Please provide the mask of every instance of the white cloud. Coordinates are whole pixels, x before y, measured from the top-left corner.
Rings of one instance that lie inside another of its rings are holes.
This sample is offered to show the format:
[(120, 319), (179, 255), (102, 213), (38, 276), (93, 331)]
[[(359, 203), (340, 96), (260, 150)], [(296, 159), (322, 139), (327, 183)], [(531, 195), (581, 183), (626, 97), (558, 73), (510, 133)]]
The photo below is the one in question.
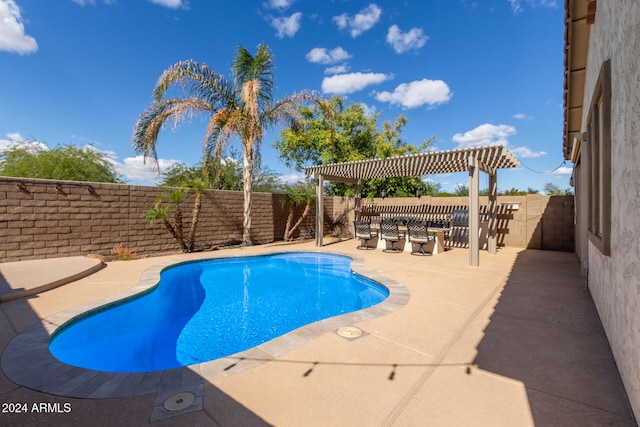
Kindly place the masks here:
[(281, 39), (285, 37), (292, 37), (296, 34), (300, 27), (300, 21), (303, 13), (298, 12), (293, 14), (289, 17), (282, 17), (276, 18), (270, 17), (270, 25), (276, 29), (276, 36)]
[(359, 105), (363, 108), (365, 116), (368, 117), (372, 117), (375, 115), (376, 111), (377, 110), (375, 106), (370, 106), (364, 103), (360, 103)]
[(25, 139), (26, 138), (22, 137), (20, 133), (16, 132), (10, 132), (6, 134), (7, 137), (14, 141), (24, 141)]
[(543, 7), (553, 8), (557, 8), (558, 4), (557, 0), (508, 0), (511, 6), (512, 12), (516, 15), (522, 12), (524, 7), (526, 5), (532, 8)]
[(341, 64), (343, 65), (338, 65), (326, 68), (324, 72), (324, 73), (328, 75), (341, 74), (347, 73), (349, 71), (349, 67), (345, 64)]
[(285, 184), (293, 184), (304, 181), (306, 179), (306, 175), (303, 173), (297, 172), (293, 172), (289, 174), (280, 175), (279, 174), (278, 179)]
[(511, 5), (512, 10), (514, 14), (516, 14), (520, 13), (521, 9), (521, 0), (508, 0)]
[[(98, 0), (71, 0), (75, 3), (81, 6), (92, 5), (92, 6), (96, 5), (97, 1)], [(112, 4), (116, 2), (116, 0), (103, 0), (103, 3), (108, 4)]]
[(100, 153), (110, 160), (114, 160), (117, 159), (117, 155), (115, 151), (111, 150), (102, 150), (93, 145), (89, 144), (84, 144), (86, 145), (82, 148), (86, 151), (87, 150), (91, 150)]
[(335, 22), (339, 29), (349, 29), (350, 35), (354, 38), (373, 27), (379, 20), (381, 15), (382, 9), (375, 4), (370, 4), (352, 17), (345, 13), (338, 16), (335, 16), (331, 19)]
[(158, 159), (157, 165), (152, 159), (147, 159), (146, 164), (144, 156), (140, 155), (133, 157), (128, 157), (124, 158), (123, 162), (119, 162), (117, 152), (110, 150), (104, 150), (87, 143), (84, 147), (85, 150), (93, 150), (105, 156), (106, 160), (110, 162), (116, 171), (125, 181), (138, 183), (145, 185), (154, 185), (160, 181), (162, 173), (167, 171), (172, 166), (182, 162), (172, 159)]
[(533, 120), (533, 117), (525, 114), (523, 113), (518, 113), (512, 116), (512, 117), (519, 120)]
[(332, 64), (349, 59), (351, 56), (348, 52), (341, 47), (336, 47), (335, 49), (329, 50), (325, 48), (314, 48), (305, 55), (305, 57), (309, 62), (323, 64)]
[[(329, 51), (327, 48), (314, 48), (305, 55), (305, 57), (309, 62), (328, 65), (329, 64), (334, 64), (338, 62), (345, 61), (352, 57), (348, 52), (341, 47), (337, 47)], [(331, 75), (338, 74), (344, 74), (350, 69), (345, 63), (340, 65), (332, 66), (325, 69), (325, 74)]]
[(37, 141), (28, 141), (26, 138), (22, 137), (20, 133), (14, 132), (9, 132), (4, 135), (9, 139), (0, 138), (0, 151), (4, 150), (16, 145), (31, 146), (47, 150), (49, 148), (45, 143)]
[(548, 154), (544, 151), (534, 151), (526, 147), (513, 147), (509, 142), (509, 138), (516, 134), (516, 128), (512, 126), (503, 124), (497, 125), (487, 123), (479, 126), (463, 134), (459, 133), (455, 134), (451, 139), (458, 144), (458, 148), (470, 148), (487, 146), (492, 145), (502, 145), (508, 148), (515, 155), (520, 158), (536, 158)]
[(286, 9), (292, 5), (296, 0), (269, 0), (266, 4), (265, 2), (265, 7), (273, 9), (277, 9), (282, 10)]
[(151, 162), (144, 163), (144, 157), (140, 155), (138, 156), (125, 158), (121, 164), (106, 151), (105, 153), (118, 173), (123, 176), (126, 181), (142, 182), (152, 184), (159, 181), (161, 173), (167, 170), (174, 165), (180, 163), (178, 160), (168, 159), (158, 159), (158, 163), (160, 171), (159, 173), (157, 168), (155, 168)]
[(549, 173), (556, 176), (556, 177), (560, 177), (564, 178), (568, 176), (571, 176), (573, 172), (573, 168), (571, 167), (562, 166), (552, 172)]
[(378, 84), (390, 79), (394, 76), (380, 73), (367, 73), (355, 72), (357, 73), (344, 74), (340, 74), (324, 78), (322, 84), (322, 92), (341, 95), (353, 93), (361, 90), (370, 85)]
[(422, 79), (424, 80), (415, 81), (408, 83), (404, 83), (397, 86), (393, 92), (384, 91), (376, 94), (376, 100), (383, 102), (388, 102), (393, 105), (400, 105), (405, 108), (415, 108), (427, 104), (431, 106), (442, 104), (448, 102), (452, 96), (450, 89), (444, 81), (440, 80), (436, 80)]
[(530, 149), (526, 147), (516, 147), (514, 148), (510, 148), (510, 152), (511, 150), (517, 157), (522, 158), (535, 158), (543, 156), (547, 154), (547, 152), (543, 151), (541, 151), (535, 152)]
[(462, 134), (457, 132), (451, 139), (458, 144), (458, 148), (469, 148), (493, 145), (500, 145), (509, 146), (508, 138), (516, 134), (516, 130), (515, 127), (503, 124), (497, 125), (486, 123)]
[(152, 3), (169, 8), (176, 9), (183, 7), (186, 7), (185, 1), (181, 0), (148, 0)]
[(344, 13), (343, 14), (336, 16), (332, 17), (333, 22), (337, 25), (339, 29), (346, 29), (349, 24), (349, 18), (348, 14)]
[(400, 54), (412, 50), (421, 48), (427, 42), (428, 38), (420, 28), (413, 28), (403, 34), (397, 25), (392, 25), (389, 29), (387, 35), (386, 42), (391, 45), (396, 53)]
[(11, 145), (25, 141), (24, 140), (24, 138), (18, 133), (7, 133), (5, 136), (9, 139), (4, 139), (0, 138), (0, 150), (3, 150), (10, 147)]
[(14, 0), (0, 0), (0, 51), (4, 51), (17, 53), (23, 55), (32, 53), (38, 50), (37, 42), (33, 37), (26, 35), (22, 20), (20, 8), (17, 5)]

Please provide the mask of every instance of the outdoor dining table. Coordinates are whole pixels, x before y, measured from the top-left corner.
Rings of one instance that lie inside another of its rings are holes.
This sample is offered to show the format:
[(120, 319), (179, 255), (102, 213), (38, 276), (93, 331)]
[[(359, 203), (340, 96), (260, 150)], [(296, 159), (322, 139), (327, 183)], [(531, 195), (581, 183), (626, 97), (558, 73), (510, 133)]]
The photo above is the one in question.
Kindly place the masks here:
[[(441, 227), (427, 227), (427, 231), (435, 237), (434, 243), (431, 252), (434, 255), (444, 252), (444, 239), (445, 233), (451, 232), (451, 228)], [(405, 244), (403, 250), (410, 252), (412, 251), (412, 243), (408, 239), (408, 233), (407, 226), (404, 225), (405, 221), (399, 222), (401, 225), (398, 226), (399, 233), (405, 235)], [(378, 237), (377, 248), (386, 249), (386, 241)], [(380, 233), (380, 225), (372, 223), (371, 226), (371, 230)]]

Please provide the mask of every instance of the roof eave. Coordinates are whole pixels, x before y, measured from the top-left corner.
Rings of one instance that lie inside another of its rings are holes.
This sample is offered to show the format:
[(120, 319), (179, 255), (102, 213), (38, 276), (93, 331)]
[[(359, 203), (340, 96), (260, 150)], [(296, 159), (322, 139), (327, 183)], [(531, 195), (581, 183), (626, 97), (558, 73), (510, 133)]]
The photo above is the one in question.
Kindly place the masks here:
[(589, 0), (565, 0), (565, 28), (564, 83), (564, 119), (563, 142), (563, 153), (566, 160), (570, 160), (574, 136), (581, 132), (584, 97), (584, 90), (588, 50), (589, 35), (588, 8)]

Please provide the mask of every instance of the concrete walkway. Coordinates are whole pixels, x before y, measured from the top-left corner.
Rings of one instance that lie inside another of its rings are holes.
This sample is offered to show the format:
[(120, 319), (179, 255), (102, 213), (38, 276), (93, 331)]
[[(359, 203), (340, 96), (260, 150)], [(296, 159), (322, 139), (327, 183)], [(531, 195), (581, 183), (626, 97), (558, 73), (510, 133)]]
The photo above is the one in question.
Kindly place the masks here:
[[(152, 425), (277, 426), (598, 426), (603, 425), (636, 426), (606, 339), (574, 254), (505, 248), (494, 256), (481, 252), (480, 267), (468, 267), (468, 251), (457, 248), (432, 257), (354, 250), (357, 243), (352, 240), (325, 246), (323, 251), (351, 254), (363, 260), (359, 268), (406, 288), (410, 295), (408, 302), (394, 312), (346, 324), (334, 323), (333, 328), (291, 346), (287, 351), (267, 361), (235, 358), (221, 370), (194, 368), (192, 378), (173, 378), (179, 389), (182, 380), (186, 390), (194, 381), (202, 386), (201, 400), (191, 412), (169, 418), (161, 417)], [(179, 255), (108, 263), (107, 267), (87, 277), (27, 299), (18, 299), (0, 304), (0, 348), (2, 352), (21, 335), (32, 328), (48, 330), (48, 320), (63, 312), (131, 289), (142, 280), (145, 271), (156, 265), (202, 257), (249, 255), (288, 250), (317, 250), (311, 243), (291, 245), (274, 245), (218, 251), (194, 255)], [(0, 383), (0, 402), (25, 402), (27, 412), (0, 413), (0, 425), (148, 425), (160, 401), (167, 397), (156, 394), (114, 398), (76, 398), (36, 391), (12, 381), (3, 374), (11, 360), (3, 355)], [(355, 326), (365, 333), (359, 338), (342, 337), (335, 332), (341, 326)], [(69, 389), (80, 377), (66, 379)], [(86, 379), (82, 387), (99, 387)]]

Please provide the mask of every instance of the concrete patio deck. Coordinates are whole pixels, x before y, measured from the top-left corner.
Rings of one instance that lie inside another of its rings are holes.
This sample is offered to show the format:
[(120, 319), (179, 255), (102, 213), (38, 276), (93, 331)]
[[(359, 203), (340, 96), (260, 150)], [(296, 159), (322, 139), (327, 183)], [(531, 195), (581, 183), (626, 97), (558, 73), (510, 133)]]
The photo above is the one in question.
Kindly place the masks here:
[[(293, 344), (286, 352), (265, 360), (231, 359), (227, 370), (207, 369), (204, 364), (191, 370), (191, 378), (173, 378), (170, 370), (157, 377), (159, 382), (171, 380), (186, 389), (199, 384), (200, 393), (190, 412), (171, 417), (155, 416), (158, 405), (166, 396), (152, 394), (112, 398), (76, 398), (33, 390), (10, 380), (5, 374), (13, 359), (3, 357), (0, 383), (0, 426), (48, 425), (147, 425), (153, 417), (153, 425), (252, 426), (561, 426), (636, 426), (606, 338), (574, 254), (509, 248), (502, 248), (496, 256), (481, 251), (479, 268), (468, 266), (468, 250), (457, 248), (432, 257), (355, 250), (357, 243), (350, 240), (324, 246), (321, 251), (350, 254), (362, 260), (361, 267), (376, 277), (405, 287), (410, 295), (407, 303), (391, 313), (343, 325), (337, 320), (330, 329)], [(317, 250), (311, 242), (296, 244), (276, 244), (187, 255), (172, 255), (131, 261), (109, 262), (107, 267), (87, 277), (37, 295), (0, 303), (0, 351), (4, 352), (30, 329), (48, 330), (57, 314), (131, 289), (139, 283), (145, 271), (157, 265), (197, 258), (259, 254), (284, 251)], [(336, 333), (338, 326), (355, 326), (365, 332), (361, 338), (343, 338)], [(27, 413), (15, 413), (16, 403), (26, 404)], [(132, 389), (143, 380), (132, 376), (128, 380)], [(88, 380), (82, 386), (97, 389), (101, 385)], [(69, 378), (67, 383), (78, 382), (81, 377)]]

